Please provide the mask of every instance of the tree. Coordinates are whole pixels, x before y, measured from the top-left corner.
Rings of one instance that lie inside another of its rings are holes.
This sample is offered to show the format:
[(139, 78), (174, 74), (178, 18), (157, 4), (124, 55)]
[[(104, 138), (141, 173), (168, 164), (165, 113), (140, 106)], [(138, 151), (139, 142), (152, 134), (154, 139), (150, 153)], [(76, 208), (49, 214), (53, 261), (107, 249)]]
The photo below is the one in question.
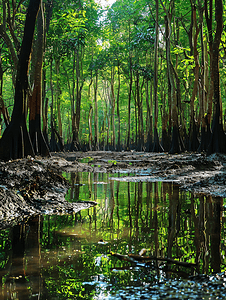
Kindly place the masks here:
[(38, 154), (44, 156), (49, 156), (49, 150), (41, 129), (41, 115), (42, 93), (42, 75), (43, 67), (42, 69), (43, 62), (44, 40), (44, 21), (42, 4), (38, 14), (37, 21), (37, 32), (38, 30), (35, 50), (35, 57), (34, 86), (32, 94), (29, 105), (30, 109), (29, 122), (29, 132), (31, 140), (35, 154)]
[(26, 104), (28, 85), (28, 72), (31, 52), (36, 20), (37, 16), (40, 6), (41, 0), (30, 0), (26, 16), (23, 39), (21, 47), (17, 69), (16, 82), (15, 89), (14, 106), (11, 121), (9, 125), (4, 132), (2, 137), (0, 141), (0, 158), (4, 160), (22, 158), (28, 155), (34, 155), (34, 151), (27, 128), (26, 123)]
[(226, 153), (226, 137), (223, 128), (222, 102), (221, 98), (220, 89), (219, 59), (219, 48), (221, 40), (221, 36), (223, 31), (223, 4), (222, 0), (215, 0), (215, 10), (216, 30), (215, 35), (213, 40), (212, 29), (212, 25), (213, 5), (212, 0), (209, 2), (209, 6), (207, 0), (205, 0), (205, 15), (207, 23), (209, 36), (209, 43), (211, 74), (211, 80), (213, 85), (214, 107), (214, 114), (213, 121), (211, 138), (210, 143), (208, 147), (207, 152), (209, 154), (216, 153), (214, 152)]
[[(45, 56), (41, 46), (35, 46), (31, 56), (31, 65), (25, 94), (29, 91), (30, 100), (29, 109), (24, 99), (24, 120), (29, 111), (29, 133), (34, 153), (46, 155), (48, 152), (44, 142), (44, 151), (40, 148), (42, 141), (41, 122), (45, 133), (45, 140), (50, 138), (46, 135), (51, 132), (51, 151), (63, 150), (63, 144), (67, 144), (67, 150), (106, 149), (113, 150), (131, 149), (151, 151), (162, 151), (161, 145), (172, 153), (178, 153), (185, 150), (196, 151), (201, 137), (199, 151), (206, 151), (209, 143), (208, 153), (226, 151), (225, 131), (226, 117), (222, 115), (226, 108), (225, 95), (226, 74), (224, 57), (226, 53), (226, 33), (221, 29), (225, 16), (224, 12), (220, 17), (219, 1), (185, 0), (182, 8), (180, 0), (167, 1), (147, 0), (132, 1), (126, 0), (117, 0), (108, 10), (107, 14), (103, 15), (99, 5), (94, 0), (82, 1), (54, 1), (54, 9), (52, 17), (53, 0), (45, 0), (46, 32)], [(12, 114), (12, 100), (14, 96), (16, 67), (19, 61), (23, 27), (25, 16), (26, 1), (4, 0), (0, 6), (0, 50), (2, 61), (0, 61), (0, 109), (6, 122), (1, 128), (8, 127), (7, 109)], [(22, 138), (28, 141), (25, 121), (21, 133), (17, 133), (17, 138), (12, 137), (8, 142), (12, 144), (17, 144), (16, 148), (23, 148), (30, 142), (22, 142)], [(43, 41), (41, 23), (38, 22), (34, 41), (41, 45)], [(16, 157), (25, 155), (23, 150), (9, 150), (10, 146), (6, 149), (7, 157)], [(14, 109), (12, 122), (17, 113)], [(215, 15), (217, 22), (212, 22)]]
[(166, 14), (165, 21), (166, 31), (165, 36), (166, 34), (166, 55), (168, 74), (169, 81), (171, 94), (172, 104), (172, 112), (173, 128), (171, 144), (170, 150), (169, 152), (170, 154), (181, 153), (181, 142), (179, 130), (178, 115), (178, 108), (177, 104), (178, 104), (177, 94), (178, 90), (177, 91), (175, 84), (176, 78), (176, 72), (172, 63), (171, 54), (170, 44), (170, 40), (172, 32), (172, 27), (171, 23), (172, 17), (172, 13), (174, 6), (174, 1), (170, 2), (170, 5), (169, 9), (166, 8), (162, 0), (160, 0)]
[(154, 105), (155, 109), (154, 116), (155, 114), (154, 125), (154, 145), (152, 151), (153, 152), (163, 152), (164, 150), (162, 146), (159, 141), (158, 130), (157, 126), (158, 122), (158, 108), (159, 110), (158, 103), (158, 97), (157, 93), (158, 83), (158, 53), (159, 33), (159, 24), (158, 22), (159, 18), (158, 19), (159, 12), (159, 1), (157, 0), (155, 0), (156, 4), (156, 18), (155, 35), (156, 33), (155, 41), (154, 60)]
[[(193, 47), (193, 52), (195, 64), (194, 71), (195, 77), (193, 89), (192, 94), (190, 101), (190, 123), (189, 150), (191, 151), (195, 151), (199, 148), (199, 143), (197, 133), (198, 130), (195, 118), (195, 109), (194, 105), (195, 99), (197, 96), (198, 91), (199, 75), (199, 68), (198, 51), (197, 47), (198, 37), (200, 31), (200, 27), (198, 26), (196, 14), (196, 6), (192, 3), (191, 2), (192, 12), (192, 25), (194, 23), (195, 32), (194, 37), (193, 43), (191, 47), (192, 49)], [(193, 32), (193, 29), (191, 25), (191, 32)]]

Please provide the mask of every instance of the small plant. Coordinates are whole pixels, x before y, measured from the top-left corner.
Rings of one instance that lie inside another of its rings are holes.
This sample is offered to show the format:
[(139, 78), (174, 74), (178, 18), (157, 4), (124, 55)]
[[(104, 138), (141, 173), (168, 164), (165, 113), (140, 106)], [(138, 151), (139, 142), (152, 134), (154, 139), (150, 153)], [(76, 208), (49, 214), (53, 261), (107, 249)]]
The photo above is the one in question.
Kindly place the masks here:
[(113, 160), (108, 160), (108, 163), (114, 165), (118, 164), (117, 163), (117, 161)]

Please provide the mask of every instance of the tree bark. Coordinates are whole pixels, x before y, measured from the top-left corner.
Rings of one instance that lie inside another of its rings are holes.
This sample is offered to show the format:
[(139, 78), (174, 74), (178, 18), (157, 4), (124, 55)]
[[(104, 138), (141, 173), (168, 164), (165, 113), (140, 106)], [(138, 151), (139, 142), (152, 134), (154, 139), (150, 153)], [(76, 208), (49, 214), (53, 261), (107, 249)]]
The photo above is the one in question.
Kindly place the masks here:
[(49, 150), (41, 129), (41, 115), (42, 93), (42, 75), (43, 55), (44, 37), (43, 12), (42, 5), (38, 13), (37, 22), (37, 32), (36, 49), (35, 66), (34, 87), (30, 103), (29, 128), (29, 132), (31, 139), (32, 144), (36, 155), (49, 156)]
[[(129, 66), (129, 85), (128, 102), (128, 125), (127, 136), (126, 149), (129, 150), (130, 146), (130, 133), (131, 123), (130, 125), (131, 119), (131, 107), (132, 89), (132, 85), (133, 81), (132, 74), (132, 56), (131, 51), (130, 49), (129, 56), (129, 62), (128, 60)], [(130, 22), (129, 25), (129, 49), (130, 47), (130, 34), (131, 36), (130, 27)]]
[(92, 134), (92, 113), (93, 109), (91, 105), (90, 104), (89, 117), (88, 115), (89, 130), (89, 150), (92, 151), (92, 143), (93, 139)]
[(30, 0), (27, 12), (24, 30), (24, 34), (21, 48), (17, 70), (16, 82), (15, 91), (14, 106), (11, 121), (9, 125), (4, 132), (1, 140), (0, 141), (0, 158), (4, 160), (22, 158), (28, 155), (34, 155), (34, 151), (27, 128), (25, 116), (26, 116), (26, 101), (28, 85), (28, 72), (31, 52), (36, 20), (37, 16), (40, 6), (41, 0)]
[(199, 143), (197, 133), (198, 129), (197, 127), (197, 123), (195, 119), (195, 110), (194, 105), (195, 99), (197, 96), (198, 91), (199, 73), (199, 66), (198, 51), (197, 47), (198, 37), (200, 30), (200, 29), (197, 24), (196, 9), (197, 8), (193, 5), (192, 4), (193, 16), (193, 21), (195, 28), (195, 33), (193, 43), (193, 52), (195, 64), (194, 73), (195, 77), (192, 95), (190, 101), (190, 127), (189, 146), (189, 150), (191, 151), (195, 151), (199, 148)]
[[(226, 137), (223, 128), (222, 106), (222, 102), (220, 92), (220, 85), (219, 62), (219, 48), (221, 40), (221, 36), (223, 29), (223, 4), (222, 0), (215, 0), (215, 10), (216, 30), (214, 38), (212, 45), (212, 51), (210, 48), (212, 63), (211, 65), (212, 69), (212, 74), (211, 78), (213, 83), (214, 103), (214, 116), (213, 121), (212, 132), (211, 136), (210, 143), (207, 150), (207, 154), (217, 153), (226, 153)], [(212, 0), (209, 7), (210, 18), (212, 14)], [(207, 10), (207, 0), (205, 2), (205, 9)], [(206, 13), (206, 17), (208, 21), (208, 10)]]
[(99, 150), (99, 142), (98, 125), (98, 112), (97, 95), (98, 79), (98, 73), (96, 73), (94, 80), (94, 142), (95, 150)]
[(117, 98), (116, 103), (117, 101), (117, 110), (118, 126), (118, 133), (117, 150), (120, 151), (121, 151), (121, 128), (120, 111), (120, 106), (119, 102), (120, 98), (120, 91), (121, 83), (120, 76), (120, 72), (119, 59), (118, 62), (118, 83)]
[(111, 113), (111, 118), (113, 137), (113, 142), (112, 144), (114, 152), (116, 149), (116, 143), (115, 126), (115, 102), (116, 102), (114, 90), (114, 68), (115, 70), (114, 66), (112, 66), (111, 71), (111, 81), (110, 86), (111, 84), (111, 104), (112, 102), (111, 108), (112, 106)]
[(152, 152), (164, 152), (164, 150), (161, 144), (160, 144), (157, 126), (158, 122), (158, 96), (157, 92), (158, 88), (158, 53), (159, 33), (159, 26), (158, 22), (159, 8), (159, 1), (157, 0), (155, 0), (156, 6), (156, 14), (155, 33), (155, 39), (154, 58), (154, 143), (153, 147)]
[(170, 45), (170, 39), (172, 31), (171, 24), (172, 12), (166, 9), (164, 5), (162, 0), (160, 0), (166, 14), (165, 20), (166, 28), (166, 52), (167, 64), (168, 74), (170, 86), (172, 105), (172, 115), (171, 113), (173, 124), (173, 128), (171, 145), (169, 153), (171, 154), (180, 153), (181, 153), (182, 149), (181, 148), (181, 141), (179, 132), (178, 115), (177, 99), (175, 83), (175, 71), (171, 60)]
[(73, 109), (72, 118), (72, 125), (73, 134), (72, 141), (71, 150), (74, 150), (79, 149), (79, 130), (80, 126), (81, 108), (81, 95), (83, 87), (84, 82), (83, 75), (82, 58), (83, 60), (83, 46), (78, 43), (78, 45), (76, 49), (75, 48), (75, 53), (76, 57), (74, 57), (74, 65), (76, 73), (76, 81), (74, 82), (73, 91), (73, 96), (74, 94), (74, 90), (76, 85), (76, 98), (75, 113)]

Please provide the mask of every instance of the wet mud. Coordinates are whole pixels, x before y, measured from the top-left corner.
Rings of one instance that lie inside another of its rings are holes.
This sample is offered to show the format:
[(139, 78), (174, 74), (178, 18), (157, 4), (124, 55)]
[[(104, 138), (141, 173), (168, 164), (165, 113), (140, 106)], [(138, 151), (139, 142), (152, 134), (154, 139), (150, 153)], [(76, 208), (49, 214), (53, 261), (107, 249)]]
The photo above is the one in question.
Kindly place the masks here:
[[(183, 189), (191, 191), (196, 194), (202, 194), (215, 196), (226, 197), (226, 156), (221, 154), (214, 154), (207, 157), (205, 153), (200, 154), (196, 153), (185, 153), (176, 155), (172, 155), (163, 153), (129, 152), (103, 152), (85, 152), (61, 153), (55, 154), (68, 162), (67, 170), (74, 171), (104, 172), (115, 173), (122, 173), (126, 174), (113, 180), (127, 181), (164, 181), (177, 182), (180, 186)], [(130, 176), (125, 175), (130, 174)]]
[(62, 174), (60, 167), (65, 163), (61, 164), (58, 158), (50, 158), (46, 159), (38, 158), (25, 158), (27, 159), (17, 160), (6, 162), (0, 162), (0, 200), (1, 204), (0, 209), (0, 228), (4, 228), (12, 226), (21, 222), (26, 222), (26, 219), (33, 215), (48, 214), (60, 214), (75, 213), (83, 209), (88, 208), (96, 204), (90, 201), (80, 203), (70, 203), (65, 200), (65, 195), (69, 187), (69, 184), (61, 174)]
[(217, 196), (226, 197), (226, 155), (214, 154), (210, 156), (203, 154), (196, 154), (186, 153), (178, 155), (171, 155), (162, 153), (128, 152), (93, 151), (89, 152), (52, 153), (50, 158), (42, 158), (38, 157), (6, 162), (0, 162), (0, 197), (1, 201), (0, 214), (0, 228), (11, 226), (32, 215), (41, 214), (63, 214), (77, 212), (82, 209), (85, 209), (96, 204), (94, 202), (70, 203), (65, 200), (65, 195), (69, 187), (69, 184), (62, 175), (62, 172), (95, 172), (120, 173), (120, 176), (112, 178), (115, 180), (126, 181), (174, 181), (178, 183), (182, 189), (190, 190), (196, 194), (207, 194)]

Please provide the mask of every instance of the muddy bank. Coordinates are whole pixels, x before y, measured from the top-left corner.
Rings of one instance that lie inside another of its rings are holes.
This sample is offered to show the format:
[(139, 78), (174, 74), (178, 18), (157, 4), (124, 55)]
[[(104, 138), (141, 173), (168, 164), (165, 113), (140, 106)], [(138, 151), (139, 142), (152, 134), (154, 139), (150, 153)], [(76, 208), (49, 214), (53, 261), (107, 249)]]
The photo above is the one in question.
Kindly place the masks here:
[[(92, 152), (85, 152), (63, 153), (52, 154), (53, 156), (57, 156), (68, 161), (63, 168), (69, 171), (74, 171), (85, 172), (83, 171), (94, 172), (125, 173), (125, 176), (120, 176), (120, 178), (116, 178), (113, 180), (134, 181), (153, 181), (160, 180), (177, 182), (184, 189), (189, 190), (197, 194), (201, 193), (216, 196), (226, 197), (226, 156), (221, 154), (215, 154), (208, 156), (204, 154), (188, 153), (173, 155), (162, 153), (130, 152), (112, 152), (94, 151)], [(134, 176), (126, 176), (126, 173), (134, 174)]]
[(69, 187), (69, 183), (62, 177), (62, 172), (97, 172), (120, 173), (120, 176), (112, 178), (113, 180), (128, 181), (174, 181), (180, 184), (181, 188), (192, 191), (197, 194), (202, 193), (217, 196), (226, 197), (226, 156), (217, 154), (212, 155), (208, 157), (203, 154), (192, 154), (188, 153), (177, 155), (151, 153), (131, 152), (92, 152), (52, 153), (50, 158), (42, 158), (38, 157), (6, 162), (0, 162), (0, 197), (1, 201), (0, 214), (0, 228), (8, 227), (32, 215), (39, 214), (63, 214), (76, 212), (96, 204), (88, 201), (81, 203), (70, 203), (65, 200), (65, 195)]
[(65, 195), (69, 187), (68, 183), (61, 175), (59, 159), (53, 158), (46, 159), (36, 158), (37, 159), (30, 158), (6, 162), (0, 162), (0, 199), (1, 203), (0, 210), (0, 228), (3, 228), (11, 226), (33, 215), (42, 214), (60, 214), (75, 213), (82, 209), (95, 205), (96, 204), (92, 202), (74, 203), (70, 203), (65, 200)]

